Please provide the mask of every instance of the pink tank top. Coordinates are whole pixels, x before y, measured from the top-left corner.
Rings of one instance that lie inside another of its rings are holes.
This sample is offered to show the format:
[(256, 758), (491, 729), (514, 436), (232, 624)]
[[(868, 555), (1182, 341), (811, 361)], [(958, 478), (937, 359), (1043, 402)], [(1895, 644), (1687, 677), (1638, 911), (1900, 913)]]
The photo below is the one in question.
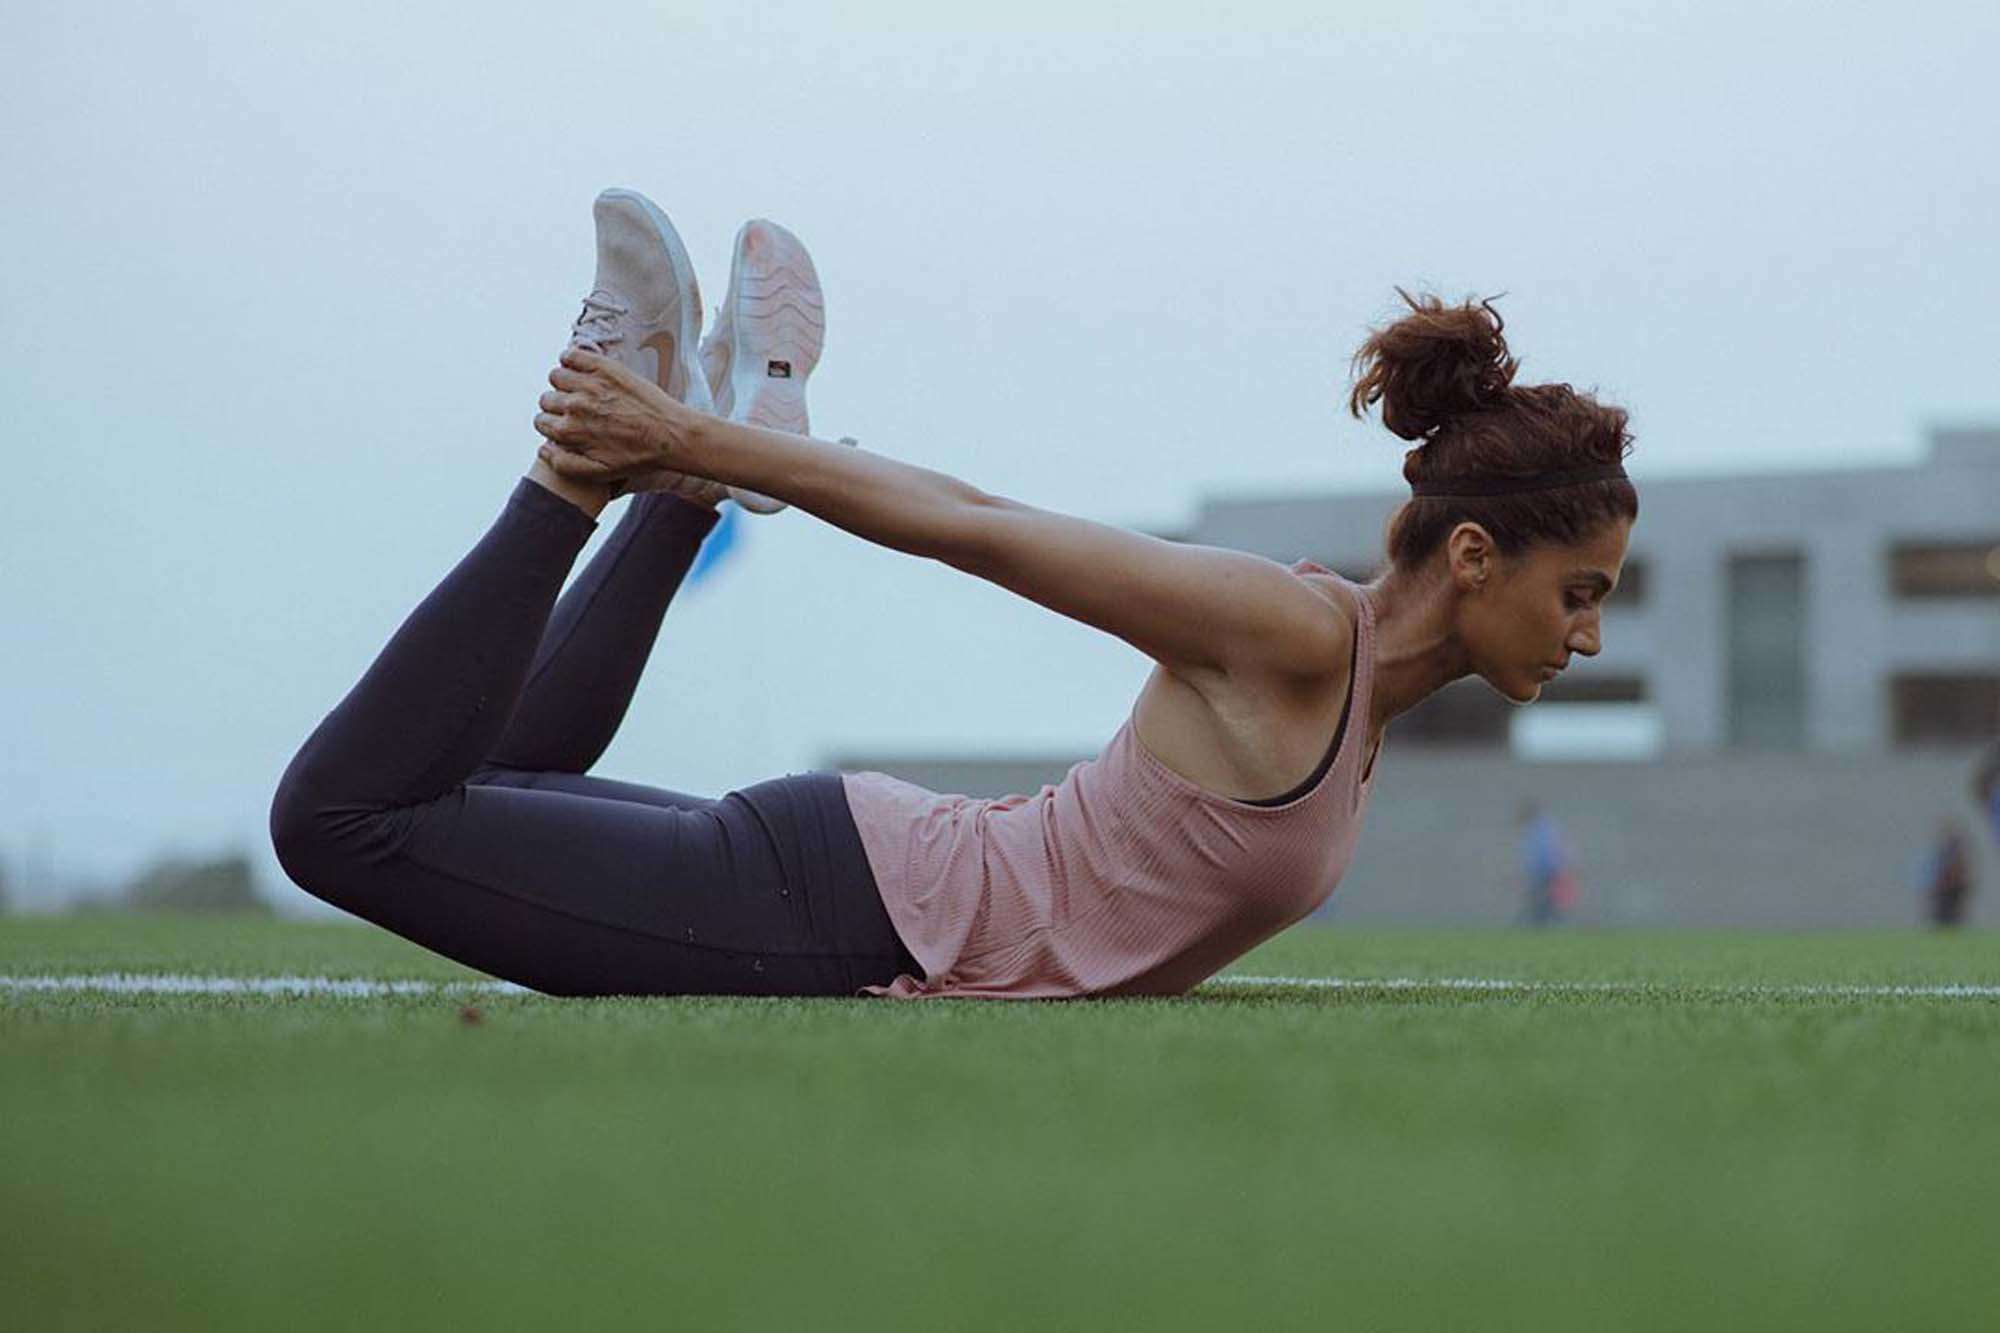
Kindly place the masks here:
[[(879, 772), (844, 774), (845, 793), (890, 920), (925, 972), (867, 992), (898, 997), (1062, 998), (1096, 995), (1182, 994), (1325, 902), (1351, 860), (1373, 776), (1363, 774), (1374, 665), (1374, 616), (1365, 595), (1355, 589), (1359, 614), (1346, 719), (1331, 763), (1306, 793), (1280, 805), (1257, 805), (1211, 793), (1169, 769), (1139, 743), (1129, 717), (1099, 756), (1073, 766), (1059, 783), (1031, 795), (986, 799), (936, 793)], [(1298, 561), (1292, 572), (1332, 573), (1309, 561)]]

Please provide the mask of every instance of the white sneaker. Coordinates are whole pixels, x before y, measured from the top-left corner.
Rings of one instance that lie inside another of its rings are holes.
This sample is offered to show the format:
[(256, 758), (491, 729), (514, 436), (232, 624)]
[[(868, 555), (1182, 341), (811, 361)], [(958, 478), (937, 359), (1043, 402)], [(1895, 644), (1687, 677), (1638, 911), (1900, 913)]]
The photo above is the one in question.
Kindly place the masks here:
[[(823, 296), (812, 260), (802, 243), (788, 230), (762, 218), (744, 223), (736, 238), (728, 290), (711, 332), (700, 348), (700, 360), (717, 413), (731, 420), (803, 435), (811, 434), (804, 387), (821, 354), (825, 328)], [(732, 486), (729, 495), (751, 513), (770, 514), (786, 508), (786, 503)]]
[[(571, 342), (612, 358), (657, 385), (673, 398), (703, 412), (715, 412), (706, 377), (697, 368), (696, 357), (702, 320), (702, 301), (690, 258), (665, 212), (638, 192), (612, 188), (598, 195), (593, 210), (596, 227), (597, 261), (594, 285), (573, 328)], [(622, 490), (670, 490), (700, 502), (713, 503), (725, 493), (721, 484), (666, 470), (632, 478)]]

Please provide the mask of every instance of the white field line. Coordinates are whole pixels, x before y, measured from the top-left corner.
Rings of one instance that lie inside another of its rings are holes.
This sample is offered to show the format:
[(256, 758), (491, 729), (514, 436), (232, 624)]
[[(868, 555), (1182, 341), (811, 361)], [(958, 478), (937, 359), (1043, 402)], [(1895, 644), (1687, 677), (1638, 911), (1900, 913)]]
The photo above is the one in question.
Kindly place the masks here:
[[(1231, 975), (1215, 977), (1207, 984), (1226, 987), (1350, 991), (1462, 991), (1525, 994), (1643, 994), (1668, 990), (1686, 990), (1726, 998), (1891, 998), (2000, 999), (2000, 984), (1879, 985), (1845, 984), (1712, 985), (1703, 983), (1595, 981), (1529, 981), (1492, 978), (1357, 978)], [(357, 996), (484, 994), (533, 994), (529, 989), (502, 981), (482, 980), (454, 982), (347, 979), (306, 976), (235, 977), (176, 974), (107, 973), (63, 975), (0, 975), (0, 991)]]
[(1892, 984), (1710, 984), (1697, 982), (1529, 981), (1488, 978), (1348, 978), (1233, 975), (1216, 976), (1207, 984), (1228, 986), (1371, 991), (1433, 990), (1520, 993), (1642, 994), (1670, 989), (1697, 991), (1718, 996), (1748, 998), (1871, 998), (1894, 997), (2000, 999), (2000, 984), (1955, 983), (1930, 985)]
[(474, 993), (533, 993), (526, 989), (503, 981), (432, 982), (416, 980), (388, 981), (301, 976), (234, 977), (179, 974), (106, 973), (69, 975), (0, 975), (0, 990), (142, 993), (165, 994), (230, 994), (372, 996)]

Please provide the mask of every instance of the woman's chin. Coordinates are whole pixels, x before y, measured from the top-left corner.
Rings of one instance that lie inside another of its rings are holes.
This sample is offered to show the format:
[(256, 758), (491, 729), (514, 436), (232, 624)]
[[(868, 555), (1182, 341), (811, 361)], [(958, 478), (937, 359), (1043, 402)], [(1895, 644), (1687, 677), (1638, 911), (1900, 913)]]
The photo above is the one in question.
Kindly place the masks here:
[(1532, 704), (1538, 700), (1542, 690), (1542, 683), (1538, 678), (1520, 677), (1498, 677), (1491, 675), (1482, 675), (1488, 684), (1510, 702), (1519, 705)]

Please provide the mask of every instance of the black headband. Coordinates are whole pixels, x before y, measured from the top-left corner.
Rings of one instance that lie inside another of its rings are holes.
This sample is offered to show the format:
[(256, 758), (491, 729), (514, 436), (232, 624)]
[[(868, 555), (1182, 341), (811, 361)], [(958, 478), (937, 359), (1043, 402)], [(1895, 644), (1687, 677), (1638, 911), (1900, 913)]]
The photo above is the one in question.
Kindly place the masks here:
[(1413, 496), (1431, 498), (1468, 498), (1536, 492), (1610, 480), (1626, 479), (1626, 473), (1620, 463), (1575, 470), (1543, 474), (1532, 477), (1465, 477), (1440, 479), (1417, 484), (1412, 487)]

